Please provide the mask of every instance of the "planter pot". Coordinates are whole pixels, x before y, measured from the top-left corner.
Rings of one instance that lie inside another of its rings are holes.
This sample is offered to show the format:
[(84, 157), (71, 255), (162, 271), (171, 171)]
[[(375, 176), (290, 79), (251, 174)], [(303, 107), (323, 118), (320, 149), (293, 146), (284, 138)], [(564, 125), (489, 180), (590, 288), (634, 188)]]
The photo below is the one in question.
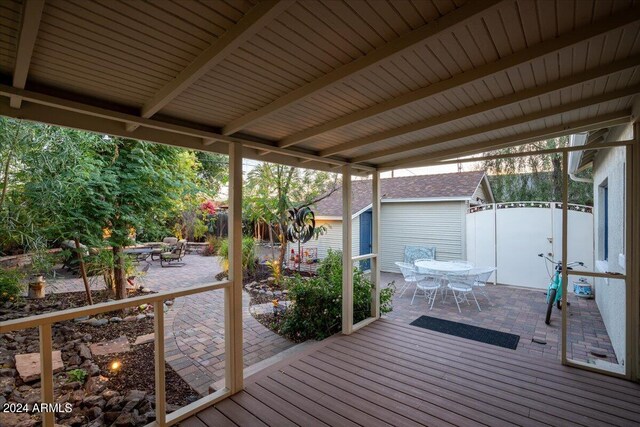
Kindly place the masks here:
[(46, 282), (42, 276), (38, 276), (34, 282), (29, 283), (28, 288), (28, 298), (37, 299), (41, 299), (45, 297), (45, 292)]

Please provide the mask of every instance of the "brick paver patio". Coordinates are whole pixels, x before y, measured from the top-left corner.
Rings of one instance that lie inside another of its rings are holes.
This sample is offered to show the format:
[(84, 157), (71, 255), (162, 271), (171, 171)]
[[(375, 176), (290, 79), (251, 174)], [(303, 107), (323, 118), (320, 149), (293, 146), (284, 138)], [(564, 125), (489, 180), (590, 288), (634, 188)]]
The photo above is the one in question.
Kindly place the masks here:
[[(546, 358), (560, 359), (561, 312), (554, 307), (550, 326), (545, 324), (546, 305), (544, 290), (529, 289), (491, 284), (487, 289), (492, 305), (482, 295), (476, 294), (482, 310), (480, 313), (472, 299), (471, 305), (461, 304), (462, 313), (458, 312), (456, 305), (450, 293), (445, 303), (438, 297), (431, 311), (420, 292), (411, 306), (415, 286), (409, 287), (402, 297), (395, 296), (393, 302), (393, 312), (388, 315), (389, 319), (408, 324), (423, 315), (459, 322), (518, 335), (521, 337), (516, 351)], [(617, 364), (615, 354), (596, 304), (594, 300), (581, 299), (569, 292), (568, 352), (568, 357), (579, 361), (586, 362), (599, 359), (589, 352), (605, 353), (607, 357), (601, 359)], [(400, 288), (404, 282), (400, 274), (382, 273), (381, 277), (383, 286), (392, 281)], [(533, 339), (543, 341), (547, 344), (535, 343)]]
[[(174, 304), (165, 316), (165, 342), (166, 360), (175, 371), (192, 387), (201, 394), (207, 394), (209, 386), (224, 377), (224, 306), (223, 289), (176, 299)], [(185, 259), (186, 265), (182, 267), (161, 268), (158, 260), (152, 262), (149, 270), (145, 276), (136, 279), (138, 283), (155, 291), (166, 291), (215, 281), (215, 275), (221, 271), (217, 258), (197, 255), (187, 255)], [(294, 345), (292, 342), (272, 332), (252, 317), (248, 310), (249, 296), (244, 292), (243, 300), (244, 362), (245, 368), (268, 358)], [(59, 292), (82, 291), (84, 287), (80, 278), (49, 281), (49, 288)], [(91, 285), (93, 290), (105, 288), (102, 278), (96, 278)]]

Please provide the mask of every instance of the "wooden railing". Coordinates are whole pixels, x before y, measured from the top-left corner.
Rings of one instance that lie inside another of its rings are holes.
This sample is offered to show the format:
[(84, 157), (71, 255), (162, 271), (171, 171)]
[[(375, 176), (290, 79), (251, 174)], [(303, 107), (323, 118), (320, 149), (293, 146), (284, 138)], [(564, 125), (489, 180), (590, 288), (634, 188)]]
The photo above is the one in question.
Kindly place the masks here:
[[(231, 392), (229, 385), (170, 414), (166, 414), (164, 330), (164, 301), (180, 297), (221, 289), (225, 289), (225, 326), (229, 325), (234, 310), (239, 309), (231, 305), (231, 295), (232, 281), (222, 281), (211, 284), (200, 285), (173, 291), (161, 292), (122, 300), (103, 303), (7, 321), (0, 324), (0, 333), (37, 327), (39, 328), (40, 344), (41, 382), (41, 403), (54, 403), (54, 391), (52, 349), (52, 324), (80, 317), (120, 310), (145, 304), (153, 304), (154, 308), (155, 360), (155, 381), (156, 421), (147, 426), (171, 426), (199, 411), (229, 396)], [(42, 422), (44, 427), (53, 427), (55, 423), (55, 412), (42, 412)], [(234, 369), (234, 364), (227, 361), (234, 359), (234, 355), (227, 354), (225, 366), (226, 378), (233, 378), (235, 373), (230, 371)], [(233, 337), (225, 337), (227, 345), (226, 352), (233, 351), (228, 344)]]

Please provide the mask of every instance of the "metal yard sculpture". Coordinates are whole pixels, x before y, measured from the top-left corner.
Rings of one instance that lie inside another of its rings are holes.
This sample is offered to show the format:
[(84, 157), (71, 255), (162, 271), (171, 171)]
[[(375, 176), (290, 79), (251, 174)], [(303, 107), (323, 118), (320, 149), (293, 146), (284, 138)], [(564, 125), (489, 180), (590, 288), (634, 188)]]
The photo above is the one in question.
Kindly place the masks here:
[(287, 211), (287, 221), (288, 225), (285, 234), (286, 240), (291, 243), (298, 243), (298, 254), (297, 258), (298, 270), (300, 270), (301, 258), (301, 244), (308, 242), (315, 235), (315, 216), (312, 210), (306, 206), (301, 208), (292, 208)]

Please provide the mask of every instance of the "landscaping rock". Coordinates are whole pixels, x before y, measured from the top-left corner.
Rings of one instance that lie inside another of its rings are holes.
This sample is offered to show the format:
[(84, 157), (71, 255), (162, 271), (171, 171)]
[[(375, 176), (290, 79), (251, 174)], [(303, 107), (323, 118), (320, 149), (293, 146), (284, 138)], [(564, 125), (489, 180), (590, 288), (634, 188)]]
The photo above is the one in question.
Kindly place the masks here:
[(139, 290), (143, 293), (150, 293), (152, 292), (151, 289), (147, 288), (142, 288)]
[(99, 319), (93, 318), (85, 322), (87, 324), (91, 326), (97, 327), (105, 325), (109, 323), (109, 320), (107, 319)]
[(155, 338), (155, 334), (153, 333), (152, 333), (140, 336), (137, 337), (135, 343), (134, 341), (134, 345), (138, 345), (153, 342)]
[[(84, 407), (98, 407), (101, 409), (105, 408), (106, 403), (104, 399), (99, 395), (93, 395), (85, 398), (82, 403)], [(98, 414), (93, 418), (97, 418), (100, 414)]]
[(88, 316), (83, 316), (74, 319), (74, 322), (79, 323), (83, 323), (90, 319), (90, 317)]
[[(28, 354), (20, 354), (15, 356), (16, 360), (16, 368), (20, 376), (24, 382), (30, 382), (39, 379), (41, 371), (40, 362), (40, 353), (30, 353)], [(52, 356), (53, 360), (53, 372), (55, 373), (60, 371), (64, 368), (61, 356), (61, 352), (58, 350), (53, 352)]]
[(144, 314), (139, 314), (136, 316), (136, 320), (142, 320), (146, 318), (148, 316)]
[(119, 323), (123, 321), (124, 320), (120, 317), (114, 316), (109, 319), (109, 322), (114, 323)]
[(174, 300), (168, 300), (164, 302), (165, 305), (170, 306), (174, 305)]
[(7, 368), (4, 368), (0, 369), (0, 377), (14, 377), (16, 373), (16, 371), (15, 369)]
[(15, 379), (12, 377), (3, 377), (1, 378), (0, 379), (0, 395), (9, 395), (15, 388)]
[(65, 384), (64, 383), (61, 387), (62, 390), (69, 391), (76, 390), (81, 388), (81, 383), (77, 381), (73, 381), (75, 382), (69, 382)]
[(119, 396), (119, 393), (113, 390), (108, 389), (104, 391), (103, 390), (102, 397), (107, 401), (108, 401), (114, 397)]
[(105, 407), (108, 409), (115, 411), (116, 410), (120, 411), (122, 408), (124, 400), (124, 396), (115, 396), (108, 400)]
[(101, 376), (93, 376), (87, 379), (85, 386), (85, 390), (87, 393), (96, 394), (101, 393), (106, 387), (107, 381), (108, 383), (108, 378)]
[(69, 366), (73, 366), (78, 365), (82, 363), (82, 360), (80, 356), (76, 354), (77, 355), (73, 355), (68, 358), (67, 363)]
[(135, 427), (136, 423), (132, 414), (128, 413), (123, 413), (117, 418), (113, 424), (116, 427)]
[(137, 320), (137, 317), (133, 315), (129, 315), (131, 316), (127, 316), (122, 320), (126, 322), (135, 321)]
[(92, 344), (90, 346), (91, 353), (96, 356), (106, 355), (111, 354), (125, 352), (130, 350), (129, 342), (126, 336), (121, 336), (114, 340), (108, 341)]
[(87, 345), (83, 343), (81, 343), (77, 345), (77, 350), (79, 355), (84, 359), (91, 359), (92, 357), (91, 351)]

